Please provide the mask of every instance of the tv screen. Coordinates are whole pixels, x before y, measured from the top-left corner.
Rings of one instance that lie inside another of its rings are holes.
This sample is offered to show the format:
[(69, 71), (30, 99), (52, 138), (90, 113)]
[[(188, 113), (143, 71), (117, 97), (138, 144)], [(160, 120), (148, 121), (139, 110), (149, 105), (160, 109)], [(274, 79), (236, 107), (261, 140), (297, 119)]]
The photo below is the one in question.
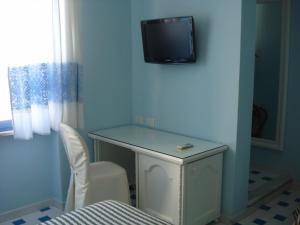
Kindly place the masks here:
[(185, 17), (167, 18), (141, 21), (141, 25), (143, 42), (144, 56), (145, 62), (154, 63), (163, 63), (161, 64), (172, 63), (176, 64), (179, 63), (191, 63), (196, 61), (195, 47), (194, 32), (194, 26), (193, 17), (189, 16), (190, 17)]

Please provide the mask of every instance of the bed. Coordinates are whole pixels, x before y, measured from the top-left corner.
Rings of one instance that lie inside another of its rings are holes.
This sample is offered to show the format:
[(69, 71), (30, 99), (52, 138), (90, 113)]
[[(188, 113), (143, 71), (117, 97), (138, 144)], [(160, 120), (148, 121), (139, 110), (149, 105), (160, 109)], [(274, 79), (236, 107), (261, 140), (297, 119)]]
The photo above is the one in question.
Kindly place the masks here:
[(109, 200), (87, 206), (85, 207), (60, 216), (40, 224), (38, 225), (122, 225), (169, 225), (171, 224), (145, 213), (131, 206), (115, 201)]

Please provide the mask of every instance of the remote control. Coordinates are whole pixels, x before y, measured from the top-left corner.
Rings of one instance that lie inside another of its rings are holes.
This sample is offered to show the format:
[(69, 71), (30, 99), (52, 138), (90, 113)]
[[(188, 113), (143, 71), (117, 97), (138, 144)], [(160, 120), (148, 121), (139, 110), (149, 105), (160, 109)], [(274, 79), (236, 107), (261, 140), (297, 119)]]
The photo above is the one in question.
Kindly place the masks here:
[(183, 145), (178, 145), (177, 148), (179, 150), (185, 150), (193, 147), (193, 145), (189, 143), (187, 143)]

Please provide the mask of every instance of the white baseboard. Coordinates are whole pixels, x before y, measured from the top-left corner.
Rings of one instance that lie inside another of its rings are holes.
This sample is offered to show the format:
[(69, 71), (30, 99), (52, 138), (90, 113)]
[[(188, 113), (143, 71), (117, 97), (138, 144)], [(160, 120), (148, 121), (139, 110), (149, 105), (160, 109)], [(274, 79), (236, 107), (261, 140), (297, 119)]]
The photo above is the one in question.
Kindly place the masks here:
[(50, 199), (50, 206), (53, 206), (63, 211), (64, 211), (65, 204), (64, 203), (59, 201), (55, 199)]
[(52, 206), (57, 208), (63, 210), (64, 206), (64, 204), (54, 199), (49, 199), (47, 200), (35, 203), (22, 207), (5, 212), (0, 214), (0, 223), (14, 219), (36, 211), (40, 209), (48, 206)]

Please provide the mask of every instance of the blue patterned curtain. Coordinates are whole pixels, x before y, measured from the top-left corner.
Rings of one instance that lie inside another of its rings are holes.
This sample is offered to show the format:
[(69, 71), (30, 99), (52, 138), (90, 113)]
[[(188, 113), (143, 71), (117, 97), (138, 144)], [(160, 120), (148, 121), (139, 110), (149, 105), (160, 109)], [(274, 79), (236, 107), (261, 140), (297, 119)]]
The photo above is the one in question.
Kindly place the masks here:
[(23, 66), (21, 67), (15, 67), (9, 68), (9, 78), (11, 94), (12, 110), (30, 110), (32, 105), (41, 106), (48, 106), (50, 101), (60, 104), (64, 102), (77, 102), (79, 97), (78, 82), (78, 63), (72, 63), (58, 64), (50, 63), (42, 63), (40, 64)]
[[(67, 114), (73, 114), (78, 112), (78, 104), (80, 103), (79, 74), (80, 76), (78, 63), (42, 63), (18, 67), (11, 67), (8, 72), (10, 85), (12, 109), (13, 113), (15, 137), (19, 138), (28, 139), (32, 137), (33, 132), (40, 134), (49, 134), (51, 129), (58, 130), (60, 122), (64, 119), (64, 107), (69, 107), (73, 108)], [(78, 115), (68, 116), (67, 117), (77, 120)]]

